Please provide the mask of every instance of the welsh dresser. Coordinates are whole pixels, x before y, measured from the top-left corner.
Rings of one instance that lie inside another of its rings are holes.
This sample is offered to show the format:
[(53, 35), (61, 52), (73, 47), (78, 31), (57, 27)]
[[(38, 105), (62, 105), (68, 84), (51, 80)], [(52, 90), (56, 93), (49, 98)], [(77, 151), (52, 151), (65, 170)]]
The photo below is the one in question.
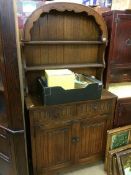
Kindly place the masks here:
[(97, 79), (102, 80), (103, 71), (105, 66), (104, 57), (104, 53), (107, 42), (107, 29), (103, 18), (91, 8), (81, 5), (73, 3), (51, 3), (42, 6), (32, 13), (32, 14), (27, 20), (25, 26), (22, 44), (23, 56), (23, 62), (25, 74), (25, 102), (27, 110), (26, 121), (27, 119), (27, 128), (30, 129), (30, 139), (31, 150), (30, 154), (32, 162), (33, 171), (32, 174), (37, 175), (52, 175), (62, 171), (69, 171), (70, 168), (104, 159), (106, 139), (106, 134), (107, 130), (112, 128), (115, 107), (116, 101), (116, 97), (109, 92), (103, 90), (101, 99), (82, 101), (71, 103), (56, 105), (42, 105), (42, 104), (38, 97), (36, 78), (44, 74), (44, 69), (51, 69), (68, 68), (75, 72), (95, 76)]

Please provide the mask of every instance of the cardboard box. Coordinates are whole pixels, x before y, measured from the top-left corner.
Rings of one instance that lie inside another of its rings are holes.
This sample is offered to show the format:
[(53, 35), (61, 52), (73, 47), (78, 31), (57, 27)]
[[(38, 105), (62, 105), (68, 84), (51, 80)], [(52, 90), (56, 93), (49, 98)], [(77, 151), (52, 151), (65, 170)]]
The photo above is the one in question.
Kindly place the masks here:
[(57, 87), (57, 86), (61, 87), (66, 90), (69, 89), (74, 89), (75, 75), (73, 72), (67, 69), (59, 69), (57, 70), (45, 70), (45, 76), (47, 80), (47, 83), (48, 87)]

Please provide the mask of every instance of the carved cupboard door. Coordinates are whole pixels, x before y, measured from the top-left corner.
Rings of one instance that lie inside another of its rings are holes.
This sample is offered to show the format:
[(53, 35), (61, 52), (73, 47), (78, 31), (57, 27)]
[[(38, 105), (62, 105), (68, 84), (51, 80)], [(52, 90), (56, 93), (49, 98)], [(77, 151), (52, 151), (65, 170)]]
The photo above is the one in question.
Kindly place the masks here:
[(84, 120), (80, 122), (80, 134), (79, 151), (79, 162), (81, 163), (95, 161), (93, 160), (99, 159), (103, 157), (102, 155), (104, 155), (104, 151), (106, 143), (106, 133), (108, 126), (110, 129), (111, 123), (111, 121), (107, 119), (109, 118), (105, 116), (105, 117), (96, 118), (88, 120)]
[(63, 168), (67, 166), (71, 163), (71, 156), (70, 158), (71, 152), (71, 141), (70, 143), (71, 137), (71, 126), (67, 125), (60, 128), (45, 129), (44, 126), (36, 127), (34, 127), (34, 137), (32, 141), (33, 145), (32, 144), (33, 160), (34, 174), (40, 175), (43, 174), (49, 173), (50, 171), (54, 171), (60, 168)]

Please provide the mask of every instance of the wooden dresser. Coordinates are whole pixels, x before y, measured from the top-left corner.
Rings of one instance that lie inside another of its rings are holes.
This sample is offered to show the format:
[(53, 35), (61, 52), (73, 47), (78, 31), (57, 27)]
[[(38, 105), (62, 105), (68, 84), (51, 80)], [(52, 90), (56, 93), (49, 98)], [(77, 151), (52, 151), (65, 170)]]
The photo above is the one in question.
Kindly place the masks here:
[(69, 170), (71, 167), (94, 162), (104, 158), (106, 139), (106, 131), (112, 128), (115, 106), (117, 97), (106, 91), (103, 91), (101, 99), (84, 101), (57, 105), (42, 105), (41, 101), (39, 101), (37, 89), (37, 77), (44, 75), (44, 69), (51, 69), (68, 68), (75, 72), (95, 76), (97, 79), (102, 80), (103, 71), (105, 66), (104, 57), (104, 53), (107, 42), (107, 31), (105, 23), (101, 16), (91, 8), (73, 3), (52, 3), (43, 6), (36, 10), (28, 19), (25, 25), (24, 34), (22, 43), (23, 55), (23, 61), (25, 73), (25, 85), (26, 95), (25, 100), (27, 111), (26, 121), (28, 121), (27, 126), (28, 130), (30, 127), (31, 147), (31, 154), (34, 175), (51, 175), (65, 170)]
[[(127, 84), (129, 84), (129, 88), (131, 89), (131, 29), (131, 12), (129, 11), (110, 11), (112, 12), (107, 12), (103, 14), (103, 16), (106, 22), (108, 28), (109, 34), (109, 44), (106, 51), (106, 60), (107, 68), (104, 74), (105, 76), (104, 81), (105, 79), (105, 84), (106, 88), (109, 88), (112, 82), (116, 87), (116, 82), (118, 86), (119, 87), (123, 87), (126, 82), (126, 86), (125, 91), (127, 91)], [(116, 114), (114, 122), (114, 127), (117, 127), (131, 124), (131, 94), (129, 91), (129, 97), (127, 93), (126, 92), (126, 97), (121, 98), (121, 93), (118, 99)], [(125, 94), (124, 90), (122, 93)]]

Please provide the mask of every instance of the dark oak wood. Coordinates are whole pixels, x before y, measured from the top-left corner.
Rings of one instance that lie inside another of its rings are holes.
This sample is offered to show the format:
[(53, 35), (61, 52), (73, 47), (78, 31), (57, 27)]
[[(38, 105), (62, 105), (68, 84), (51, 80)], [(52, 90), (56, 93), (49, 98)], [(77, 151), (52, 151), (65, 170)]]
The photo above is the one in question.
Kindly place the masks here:
[(68, 169), (74, 166), (95, 162), (102, 159), (104, 157), (106, 138), (106, 130), (112, 128), (116, 98), (116, 97), (107, 91), (103, 91), (102, 98), (98, 100), (72, 103), (57, 105), (43, 106), (37, 97), (36, 80), (38, 76), (44, 75), (44, 69), (49, 68), (69, 68), (75, 72), (85, 74), (96, 76), (100, 80), (102, 79), (103, 71), (105, 66), (104, 55), (107, 39), (107, 29), (102, 17), (92, 9), (88, 7), (72, 3), (50, 3), (52, 4), (45, 5), (37, 9), (28, 19), (25, 25), (23, 39), (23, 62), (25, 70), (25, 82), (29, 90), (25, 99), (26, 107), (28, 112), (26, 118), (28, 122), (26, 124), (29, 129), (30, 125), (30, 133), (31, 139), (28, 144), (31, 144), (31, 149), (30, 156), (32, 160), (33, 171), (34, 175), (51, 175)]
[(24, 45), (23, 49), (23, 53), (24, 67), (27, 72), (25, 76), (27, 85), (30, 93), (36, 93), (36, 78), (44, 73), (41, 71), (47, 68), (51, 69), (54, 68), (69, 68), (75, 72), (82, 73), (94, 76), (100, 80), (102, 80), (102, 74), (105, 66), (104, 59), (104, 53), (107, 41), (107, 29), (102, 17), (98, 14), (92, 9), (84, 6), (73, 3), (52, 3), (43, 6), (34, 11), (30, 17), (27, 21), (25, 25), (23, 38), (22, 42)]
[(37, 66), (29, 67), (25, 67), (25, 71), (36, 71), (41, 70), (41, 71), (45, 69), (56, 69), (71, 68), (97, 68), (97, 67), (101, 68), (105, 67), (104, 64), (93, 63), (91, 64), (75, 64), (61, 65), (45, 65)]
[(27, 163), (25, 150), (24, 127), (22, 108), (21, 94), (20, 87), (19, 73), (18, 64), (18, 47), (16, 33), (15, 6), (15, 1), (11, 0), (1, 0), (0, 3), (0, 83), (0, 98), (0, 175), (27, 175)]
[[(30, 17), (29, 22), (26, 23), (24, 33), (24, 40), (26, 41), (30, 41), (31, 39), (30, 31), (36, 21), (40, 18), (41, 14), (45, 13), (49, 13), (50, 11), (55, 9), (60, 12), (64, 12), (65, 10), (69, 11), (73, 11), (75, 13), (80, 13), (84, 12), (88, 15), (90, 16), (94, 16), (95, 19), (100, 27), (101, 31), (103, 31), (102, 37), (106, 39), (107, 37), (107, 32), (105, 24), (103, 20), (99, 14), (95, 12), (92, 8), (85, 8), (87, 7), (82, 5), (78, 4), (80, 5), (73, 3), (65, 3), (59, 2), (61, 3), (52, 3), (52, 5), (48, 4), (44, 6), (41, 6), (38, 10), (34, 11)], [(78, 32), (78, 27), (77, 30)]]
[(89, 163), (95, 162), (104, 158), (106, 139), (106, 131), (112, 128), (112, 125), (116, 100), (116, 97), (113, 95), (104, 91), (100, 100), (95, 100), (83, 102), (72, 103), (62, 105), (44, 106), (43, 107), (36, 97), (26, 97), (26, 105), (29, 111), (29, 115), (31, 135), (32, 152), (33, 168), (34, 174), (45, 174), (64, 171), (64, 169), (71, 168), (71, 166), (75, 166), (82, 165)]
[(23, 40), (22, 45), (38, 45), (36, 44), (41, 45), (46, 45), (50, 44), (48, 45), (52, 44), (50, 45), (59, 44), (57, 45), (62, 44), (90, 44), (88, 45), (93, 44), (103, 44), (106, 42), (98, 41), (36, 41), (24, 42)]

